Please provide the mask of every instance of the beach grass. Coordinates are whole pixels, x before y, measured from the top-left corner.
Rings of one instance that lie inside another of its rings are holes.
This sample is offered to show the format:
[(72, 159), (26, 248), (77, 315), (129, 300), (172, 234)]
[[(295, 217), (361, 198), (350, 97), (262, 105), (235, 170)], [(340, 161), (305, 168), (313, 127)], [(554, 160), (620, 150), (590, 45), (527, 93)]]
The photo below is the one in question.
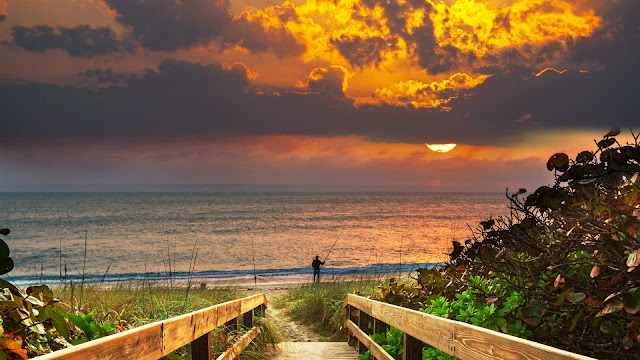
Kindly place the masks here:
[[(97, 310), (97, 318), (100, 322), (107, 321), (116, 325), (119, 331), (123, 331), (154, 322), (167, 319), (214, 305), (247, 296), (232, 287), (210, 287), (205, 289), (176, 286), (156, 285), (141, 282), (139, 283), (124, 283), (110, 284), (106, 286), (98, 284), (84, 284), (82, 291), (82, 301), (80, 297), (80, 286), (53, 286), (53, 291), (60, 300), (67, 305), (69, 312), (85, 309), (90, 310)], [(260, 359), (269, 346), (274, 346), (279, 340), (278, 334), (267, 318), (256, 318), (256, 324), (261, 328), (261, 332), (243, 354), (243, 359)], [(221, 329), (216, 329), (212, 337), (212, 354), (217, 355), (223, 352), (227, 345), (222, 339), (228, 338), (220, 333)], [(168, 359), (191, 359), (190, 346), (187, 344), (173, 353)], [(240, 335), (245, 329), (241, 326), (240, 334), (230, 334), (229, 340)]]
[(270, 301), (274, 306), (285, 309), (286, 313), (294, 320), (306, 325), (328, 340), (333, 341), (345, 341), (347, 337), (347, 331), (344, 327), (345, 312), (343, 304), (347, 294), (356, 293), (367, 296), (373, 294), (380, 283), (379, 279), (362, 277), (358, 279), (345, 280), (341, 279), (331, 279), (318, 283), (310, 283), (297, 288), (290, 289), (285, 293), (277, 296)]

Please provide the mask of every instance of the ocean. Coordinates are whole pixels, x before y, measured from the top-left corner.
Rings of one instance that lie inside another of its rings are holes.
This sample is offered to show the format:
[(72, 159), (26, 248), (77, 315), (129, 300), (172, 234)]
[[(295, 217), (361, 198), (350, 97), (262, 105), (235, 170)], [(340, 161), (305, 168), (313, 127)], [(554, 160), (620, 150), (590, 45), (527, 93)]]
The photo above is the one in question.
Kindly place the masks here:
[(155, 192), (53, 193), (0, 193), (0, 226), (11, 229), (11, 234), (3, 237), (10, 247), (15, 269), (4, 277), (22, 285), (40, 282), (78, 281), (83, 275), (87, 281), (180, 278), (191, 276), (202, 278), (226, 278), (258, 275), (260, 280), (273, 276), (311, 274), (310, 262), (317, 255), (327, 260), (323, 272), (327, 274), (347, 274), (408, 272), (420, 266), (447, 261), (452, 239), (464, 242), (481, 220), (508, 214), (507, 200), (503, 193), (293, 193), (280, 192), (250, 193), (159, 193)]

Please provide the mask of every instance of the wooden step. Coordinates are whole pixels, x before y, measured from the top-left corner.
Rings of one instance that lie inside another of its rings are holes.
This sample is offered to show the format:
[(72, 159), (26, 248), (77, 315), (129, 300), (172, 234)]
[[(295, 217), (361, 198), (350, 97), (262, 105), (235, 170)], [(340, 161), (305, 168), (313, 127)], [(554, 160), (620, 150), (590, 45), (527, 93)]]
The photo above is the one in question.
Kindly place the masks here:
[(284, 342), (279, 344), (277, 351), (267, 354), (266, 359), (271, 360), (354, 360), (358, 359), (358, 354), (356, 350), (345, 342)]

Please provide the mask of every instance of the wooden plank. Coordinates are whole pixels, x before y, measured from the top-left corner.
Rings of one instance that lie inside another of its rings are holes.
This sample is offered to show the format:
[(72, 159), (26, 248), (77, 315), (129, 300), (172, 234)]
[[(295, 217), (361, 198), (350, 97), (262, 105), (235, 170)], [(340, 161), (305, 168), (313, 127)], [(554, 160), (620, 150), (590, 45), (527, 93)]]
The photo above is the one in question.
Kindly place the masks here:
[(348, 295), (347, 304), (369, 302), (372, 316), (426, 343), (463, 360), (518, 359), (534, 360), (559, 359), (593, 360), (593, 358), (569, 352), (531, 341), (515, 337), (461, 322), (441, 318), (409, 309), (368, 299), (355, 295)]
[(154, 360), (158, 359), (164, 355), (162, 351), (162, 322), (155, 322), (127, 331), (61, 350), (50, 353), (36, 358), (39, 360), (72, 360), (86, 360), (93, 359), (100, 360), (133, 359)]
[(257, 335), (260, 331), (258, 327), (253, 327), (241, 338), (231, 347), (226, 351), (219, 356), (216, 360), (228, 360), (233, 359), (241, 353)]
[(265, 295), (263, 293), (242, 299), (241, 304), (240, 313), (243, 314), (247, 312), (252, 310), (260, 305), (265, 304), (266, 304), (266, 299)]
[(208, 333), (217, 327), (239, 316), (242, 309), (248, 309), (252, 306), (258, 306), (267, 302), (264, 293), (235, 300), (213, 306), (166, 320), (157, 322), (82, 344), (41, 356), (38, 360), (63, 359), (101, 360), (120, 359), (157, 359), (183, 346)]
[(214, 330), (217, 326), (218, 311), (220, 307), (216, 306), (169, 319), (164, 322), (163, 343), (163, 353), (167, 354)]
[(348, 294), (347, 297), (348, 304), (356, 308), (364, 311), (368, 314), (373, 315), (372, 312), (372, 308), (373, 302), (369, 299), (359, 296), (352, 294)]
[(191, 348), (192, 360), (211, 360), (212, 353), (211, 348), (211, 332), (209, 332), (191, 342)]
[(275, 360), (358, 360), (358, 354), (354, 349), (343, 342), (284, 342), (279, 344), (279, 351), (266, 354), (266, 359)]
[(405, 333), (403, 336), (403, 360), (422, 360), (422, 356), (423, 342)]
[(380, 345), (376, 343), (366, 334), (360, 329), (358, 327), (354, 322), (350, 320), (346, 320), (345, 325), (356, 338), (363, 344), (367, 347), (375, 359), (382, 360), (394, 360), (394, 358), (385, 351)]

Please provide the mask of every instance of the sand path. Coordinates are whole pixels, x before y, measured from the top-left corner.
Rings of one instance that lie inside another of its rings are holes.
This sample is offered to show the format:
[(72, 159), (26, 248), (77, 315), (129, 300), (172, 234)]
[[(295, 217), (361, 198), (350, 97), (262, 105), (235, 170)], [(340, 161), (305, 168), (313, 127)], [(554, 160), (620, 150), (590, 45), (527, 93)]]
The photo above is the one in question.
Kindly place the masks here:
[[(286, 313), (286, 308), (278, 308), (268, 303), (267, 310), (267, 318), (272, 321), (273, 325), (280, 332), (283, 342), (316, 342), (327, 341), (322, 336), (315, 332), (308, 326), (293, 321)], [(267, 289), (254, 291), (252, 290), (247, 292), (250, 294), (265, 293), (267, 300), (271, 300), (280, 295), (286, 293), (287, 289), (285, 288), (280, 288), (278, 289)]]

